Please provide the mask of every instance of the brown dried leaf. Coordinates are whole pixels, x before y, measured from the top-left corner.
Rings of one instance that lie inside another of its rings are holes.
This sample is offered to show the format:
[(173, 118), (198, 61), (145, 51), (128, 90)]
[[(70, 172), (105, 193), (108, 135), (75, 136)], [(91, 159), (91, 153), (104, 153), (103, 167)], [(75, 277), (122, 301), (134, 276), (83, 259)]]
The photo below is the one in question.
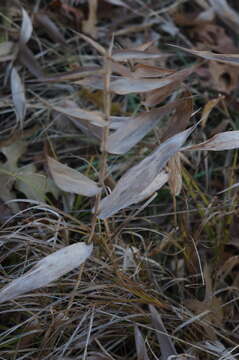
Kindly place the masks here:
[(135, 66), (135, 70), (132, 75), (137, 78), (142, 78), (146, 77), (150, 78), (159, 77), (164, 77), (164, 76), (173, 74), (177, 71), (174, 70), (162, 68), (159, 67), (142, 64), (138, 64)]
[(25, 91), (24, 86), (20, 77), (15, 67), (13, 67), (11, 73), (11, 91), (17, 119), (20, 123), (24, 120), (26, 112), (26, 104)]
[(224, 99), (224, 96), (219, 96), (218, 98), (212, 99), (207, 102), (203, 109), (202, 115), (200, 121), (202, 128), (206, 127), (205, 126), (209, 115), (213, 109), (220, 101)]
[(60, 31), (57, 25), (50, 19), (46, 13), (42, 12), (37, 12), (34, 17), (39, 26), (41, 26), (41, 28), (45, 29), (49, 36), (50, 37), (51, 37), (53, 41), (61, 44), (64, 45), (66, 44), (64, 37)]
[(2, 303), (14, 299), (19, 296), (23, 294), (47, 285), (51, 282), (55, 280), (79, 266), (91, 255), (92, 249), (92, 245), (87, 245), (82, 242), (67, 246), (47, 256), (38, 262), (29, 272), (14, 280), (8, 285), (1, 289), (0, 294), (0, 303)]
[(230, 131), (226, 132), (223, 132), (218, 134), (214, 136), (210, 139), (202, 143), (186, 147), (182, 150), (199, 150), (214, 151), (218, 151), (234, 149), (239, 148), (239, 131)]
[(25, 45), (28, 41), (30, 38), (32, 34), (33, 27), (32, 26), (32, 22), (27, 12), (22, 8), (22, 23), (20, 33), (20, 37), (19, 41), (21, 45)]
[(233, 65), (238, 66), (239, 66), (239, 54), (218, 54), (208, 51), (201, 51), (193, 49), (189, 49), (179, 46), (170, 44), (170, 46), (172, 46), (197, 56), (204, 58), (204, 59), (216, 61)]
[(125, 123), (124, 121), (122, 125), (112, 134), (107, 138), (106, 145), (106, 149), (109, 153), (118, 154), (123, 154), (130, 150), (133, 146), (137, 144), (144, 136), (156, 126), (163, 116), (178, 106), (178, 102), (174, 102), (153, 110), (146, 112), (144, 112), (134, 117), (132, 117)]
[(121, 177), (112, 193), (100, 201), (98, 218), (104, 219), (114, 214), (120, 210), (140, 201), (141, 201), (157, 190), (167, 181), (168, 175), (162, 170), (170, 158), (180, 150), (183, 144), (194, 129), (194, 126), (174, 136), (163, 143), (150, 155), (129, 170)]
[(62, 190), (66, 192), (74, 193), (90, 197), (98, 194), (101, 190), (96, 183), (84, 175), (77, 171), (59, 162), (53, 158), (48, 157), (48, 164), (50, 172), (57, 186)]
[(180, 153), (178, 153), (172, 157), (169, 161), (168, 163), (169, 175), (169, 179), (168, 181), (171, 193), (173, 196), (177, 196), (181, 193), (182, 187), (182, 173), (181, 164)]
[(190, 119), (193, 111), (193, 106), (192, 95), (190, 91), (186, 91), (181, 95), (182, 99), (182, 100), (177, 103), (175, 115), (169, 123), (168, 127), (165, 131), (163, 135), (161, 140), (164, 141), (170, 137), (184, 130), (189, 124)]
[(175, 81), (161, 88), (157, 89), (154, 90), (147, 93), (144, 101), (143, 104), (150, 107), (155, 106), (159, 104), (163, 101), (177, 89), (177, 88), (181, 86), (182, 82), (180, 81)]
[(156, 337), (157, 337), (161, 352), (161, 359), (164, 360), (168, 360), (168, 359), (177, 355), (177, 352), (173, 343), (164, 325), (160, 315), (154, 306), (150, 305), (149, 307), (150, 309), (152, 320), (153, 325), (156, 330)]

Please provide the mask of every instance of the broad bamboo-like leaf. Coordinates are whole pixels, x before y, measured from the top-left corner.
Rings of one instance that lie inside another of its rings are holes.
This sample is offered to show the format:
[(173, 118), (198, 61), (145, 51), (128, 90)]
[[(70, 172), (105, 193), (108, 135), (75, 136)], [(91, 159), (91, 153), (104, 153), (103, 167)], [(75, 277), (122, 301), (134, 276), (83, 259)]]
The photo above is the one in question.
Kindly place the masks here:
[(82, 109), (75, 104), (74, 102), (70, 101), (66, 102), (65, 106), (54, 106), (54, 110), (55, 110), (67, 116), (75, 118), (81, 120), (79, 119), (87, 120), (94, 125), (99, 127), (103, 127), (107, 125), (107, 123), (104, 119), (104, 118), (103, 114), (99, 111), (91, 111)]
[(84, 195), (89, 197), (94, 196), (100, 192), (101, 190), (96, 183), (84, 175), (77, 171), (59, 162), (53, 158), (48, 157), (48, 165), (53, 179), (58, 187), (62, 190), (66, 192), (74, 193)]
[(218, 151), (234, 149), (239, 148), (239, 131), (229, 131), (227, 132), (223, 132), (215, 135), (210, 139), (202, 143), (186, 147), (182, 150), (199, 150), (214, 151)]
[(143, 137), (157, 125), (164, 115), (168, 113), (172, 110), (176, 108), (182, 102), (178, 101), (178, 102), (171, 103), (156, 109), (146, 112), (141, 113), (141, 114), (131, 118), (125, 123), (125, 122), (112, 134), (108, 138), (106, 142), (106, 150), (111, 153), (118, 154), (123, 154), (130, 150), (133, 146), (139, 142)]
[(14, 280), (8, 285), (1, 289), (0, 294), (0, 303), (2, 303), (14, 299), (19, 296), (26, 293), (47, 285), (51, 282), (55, 280), (79, 266), (91, 255), (92, 249), (92, 245), (87, 245), (83, 242), (70, 245), (65, 247), (47, 256), (38, 262), (30, 271), (18, 278)]
[(125, 208), (146, 198), (159, 189), (168, 179), (168, 174), (162, 171), (169, 159), (180, 150), (183, 144), (194, 129), (194, 127), (192, 127), (170, 138), (159, 146), (154, 152), (129, 170), (123, 175), (110, 195), (107, 196), (100, 202), (98, 218), (104, 219), (116, 213), (121, 209)]

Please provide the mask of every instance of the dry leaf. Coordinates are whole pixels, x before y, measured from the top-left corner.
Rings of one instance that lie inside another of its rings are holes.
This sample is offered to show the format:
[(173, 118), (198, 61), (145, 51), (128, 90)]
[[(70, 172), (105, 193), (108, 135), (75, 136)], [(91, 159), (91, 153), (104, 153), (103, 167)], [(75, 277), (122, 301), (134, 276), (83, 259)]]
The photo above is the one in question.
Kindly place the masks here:
[(169, 179), (168, 181), (171, 193), (173, 196), (177, 196), (181, 193), (182, 185), (182, 173), (181, 164), (180, 153), (178, 153), (172, 157), (169, 161), (168, 163), (169, 175)]
[(87, 245), (82, 242), (71, 245), (65, 247), (47, 256), (41, 260), (27, 273), (13, 281), (5, 287), (1, 289), (0, 294), (0, 303), (2, 303), (14, 299), (19, 296), (23, 294), (34, 290), (47, 285), (51, 282), (55, 280), (79, 266), (91, 255), (92, 249), (92, 245)]
[(26, 104), (25, 91), (24, 86), (20, 77), (15, 67), (13, 67), (11, 73), (11, 89), (13, 101), (15, 108), (16, 115), (17, 119), (20, 123), (22, 123), (25, 117), (26, 113)]
[(218, 98), (212, 99), (207, 102), (203, 109), (202, 115), (200, 121), (202, 128), (206, 127), (205, 126), (209, 115), (213, 109), (220, 101), (224, 99), (224, 96), (219, 96)]
[(116, 213), (121, 209), (125, 208), (144, 199), (160, 188), (168, 179), (168, 174), (163, 171), (163, 168), (171, 157), (180, 150), (183, 144), (194, 129), (194, 126), (170, 138), (159, 146), (154, 152), (139, 163), (126, 172), (117, 183), (115, 188), (110, 195), (107, 196), (100, 202), (98, 218), (104, 219)]
[(126, 124), (124, 121), (122, 125), (112, 134), (107, 138), (106, 143), (106, 150), (110, 153), (119, 154), (123, 154), (130, 150), (133, 146), (137, 144), (144, 136), (156, 126), (162, 117), (178, 106), (178, 102), (174, 102), (153, 110), (146, 112), (144, 112), (136, 116), (129, 119)]
[(150, 309), (152, 320), (153, 325), (156, 331), (156, 335), (158, 340), (159, 346), (160, 344), (161, 358), (163, 360), (167, 360), (172, 357), (176, 356), (177, 354), (175, 347), (169, 335), (168, 334), (166, 329), (163, 323), (160, 315), (154, 306), (150, 305), (149, 307)]
[(74, 193), (91, 197), (99, 193), (101, 190), (96, 183), (84, 175), (77, 171), (59, 162), (53, 158), (48, 157), (48, 164), (50, 172), (57, 186), (62, 190), (66, 192)]
[(199, 150), (214, 151), (218, 151), (234, 149), (239, 148), (239, 131), (230, 131), (226, 132), (223, 132), (218, 134), (214, 136), (210, 139), (202, 143), (183, 148), (182, 150)]
[(141, 333), (138, 327), (136, 325), (134, 329), (135, 341), (137, 357), (137, 360), (149, 360), (149, 359), (146, 348), (145, 343), (145, 342)]
[(33, 27), (32, 26), (32, 22), (27, 12), (22, 8), (22, 23), (20, 33), (20, 40), (19, 38), (20, 45), (25, 45), (28, 41), (30, 38), (32, 34)]
[(5, 41), (1, 43), (0, 44), (0, 62), (3, 62), (11, 60), (14, 58), (13, 50), (14, 46), (14, 43), (10, 41)]
[(158, 67), (149, 65), (141, 64), (137, 64), (133, 73), (131, 74), (136, 78), (141, 78), (146, 77), (151, 78), (158, 77), (162, 77), (176, 73), (176, 71), (174, 70), (163, 68)]
[(54, 106), (53, 108), (54, 110), (63, 114), (67, 116), (75, 118), (79, 120), (83, 119), (88, 121), (92, 124), (96, 126), (101, 127), (107, 126), (107, 122), (104, 119), (104, 114), (99, 111), (90, 111), (82, 109), (76, 105), (73, 101), (68, 101), (64, 104), (64, 108), (63, 106)]
[(96, 24), (97, 22), (97, 12), (98, 0), (88, 0), (89, 15), (87, 20), (83, 22), (83, 32), (90, 35), (94, 38), (96, 38), (97, 32)]
[(229, 6), (227, 1), (225, 0), (209, 0), (209, 1), (211, 4), (213, 9), (223, 22), (225, 22), (231, 29), (237, 33), (239, 32), (239, 16), (237, 12), (232, 8)]
[(22, 45), (19, 51), (18, 57), (20, 62), (28, 69), (31, 74), (32, 74), (37, 78), (44, 78), (44, 74), (40, 66), (32, 52), (26, 45)]
[(37, 22), (40, 27), (46, 30), (46, 31), (50, 38), (51, 37), (53, 41), (61, 44), (64, 45), (66, 44), (64, 37), (55, 23), (49, 18), (47, 14), (42, 12), (39, 12), (35, 14), (34, 18)]
[[(110, 90), (117, 94), (123, 95), (136, 92), (141, 93), (151, 91), (157, 89), (163, 88), (172, 84), (176, 82), (181, 82), (189, 75), (193, 72), (195, 68), (193, 67), (191, 68), (182, 70), (175, 73), (169, 76), (160, 79), (154, 78), (145, 78), (123, 77), (119, 77), (113, 76), (110, 85)], [(102, 77), (98, 76), (92, 76), (85, 79), (74, 82), (77, 84), (103, 90), (104, 88), (104, 82)]]
[(113, 52), (111, 56), (111, 59), (114, 61), (125, 62), (131, 60), (145, 60), (161, 58), (169, 55), (168, 54), (154, 53), (153, 53), (142, 51), (129, 49), (125, 49), (123, 50), (118, 50)]
[(237, 66), (239, 66), (239, 54), (218, 54), (208, 51), (201, 51), (193, 49), (189, 49), (179, 46), (170, 44), (170, 46), (175, 47), (179, 49), (208, 60), (212, 60), (220, 62)]
[(193, 106), (192, 95), (190, 91), (184, 91), (181, 96), (182, 100), (177, 102), (175, 109), (176, 109), (175, 114), (171, 120), (170, 119), (169, 124), (163, 135), (161, 140), (164, 141), (170, 137), (184, 130), (189, 124), (190, 119), (192, 115), (193, 110)]

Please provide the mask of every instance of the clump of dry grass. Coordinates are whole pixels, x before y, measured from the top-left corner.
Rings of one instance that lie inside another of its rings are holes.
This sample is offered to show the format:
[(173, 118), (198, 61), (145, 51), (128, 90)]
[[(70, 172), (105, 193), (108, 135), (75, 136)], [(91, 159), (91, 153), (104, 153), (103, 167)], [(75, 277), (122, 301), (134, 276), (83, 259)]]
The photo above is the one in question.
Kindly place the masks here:
[[(50, 2), (38, 1), (33, 8), (31, 2), (12, 2), (11, 6), (1, 5), (3, 31), (1, 36), (0, 51), (1, 76), (4, 84), (1, 95), (1, 199), (1, 320), (0, 355), (2, 359), (145, 359), (236, 359), (238, 343), (238, 259), (237, 152), (239, 137), (235, 121), (236, 111), (235, 101), (227, 94), (215, 94), (215, 89), (204, 92), (205, 86), (198, 76), (206, 64), (191, 58), (192, 54), (231, 66), (237, 64), (238, 56), (200, 51), (191, 44), (190, 36), (183, 26), (175, 27), (188, 3), (163, 1), (158, 4), (151, 1), (114, 1), (97, 2), (75, 1)], [(200, 16), (194, 18), (200, 22), (208, 11), (214, 12), (213, 24), (224, 17), (215, 3), (195, 0), (189, 4)], [(177, 48), (168, 48), (168, 42), (192, 48), (189, 56)], [(224, 22), (237, 21), (232, 7)], [(235, 115), (228, 108), (233, 102)], [(190, 135), (189, 146), (184, 144)], [(223, 0), (221, 6), (229, 6)]]

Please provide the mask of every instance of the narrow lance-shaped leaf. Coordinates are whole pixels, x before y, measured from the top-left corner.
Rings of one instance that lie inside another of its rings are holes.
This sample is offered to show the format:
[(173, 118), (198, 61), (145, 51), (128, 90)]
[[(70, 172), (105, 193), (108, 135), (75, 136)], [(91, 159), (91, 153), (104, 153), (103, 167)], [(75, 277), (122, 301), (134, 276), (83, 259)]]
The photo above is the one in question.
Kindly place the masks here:
[[(190, 75), (194, 70), (194, 66), (188, 69), (184, 69), (164, 78), (134, 78), (134, 75), (132, 73), (132, 77), (112, 77), (110, 88), (111, 91), (117, 94), (124, 95), (130, 93), (135, 93), (133, 92), (141, 93), (151, 91), (155, 89), (159, 89), (169, 85), (170, 84), (175, 82), (182, 81), (185, 77)], [(98, 76), (93, 76), (86, 79), (74, 82), (77, 84), (96, 89), (104, 89), (104, 82), (102, 77)]]
[(170, 44), (170, 46), (172, 46), (192, 54), (203, 58), (208, 60), (212, 60), (216, 61), (233, 65), (238, 66), (239, 66), (239, 54), (218, 54), (208, 51), (201, 51), (192, 49), (188, 49), (180, 46)]
[[(168, 175), (164, 172), (162, 172), (163, 168), (171, 157), (180, 150), (183, 144), (194, 129), (194, 126), (170, 138), (159, 146), (154, 152), (129, 170), (123, 175), (110, 195), (107, 196), (100, 202), (98, 218), (104, 219), (116, 213), (121, 209), (128, 207), (130, 205), (141, 201), (159, 189), (168, 179)], [(163, 174), (163, 178), (159, 177)]]
[(88, 121), (97, 126), (102, 127), (107, 126), (107, 122), (104, 119), (104, 118), (103, 114), (99, 111), (91, 111), (82, 109), (75, 104), (74, 102), (69, 101), (64, 104), (64, 106), (54, 106), (54, 110), (55, 110), (67, 116), (72, 117), (78, 119), (88, 120)]
[(149, 360), (149, 359), (146, 348), (145, 343), (145, 342), (141, 333), (141, 332), (137, 326), (135, 326), (134, 333), (135, 337), (135, 341), (137, 356), (137, 360)]
[(63, 248), (49, 255), (41, 260), (34, 266), (32, 270), (20, 277), (1, 289), (0, 294), (0, 303), (14, 299), (19, 296), (23, 294), (34, 290), (47, 285), (51, 282), (57, 279), (63, 275), (71, 271), (75, 268), (79, 266), (91, 255), (92, 249), (92, 245), (87, 245), (81, 242)]
[(15, 108), (17, 119), (20, 123), (21, 122), (23, 121), (26, 113), (26, 104), (25, 91), (24, 86), (20, 77), (15, 67), (13, 67), (11, 73), (11, 89), (13, 101)]
[(64, 38), (62, 34), (56, 24), (50, 19), (46, 13), (42, 12), (39, 12), (35, 14), (34, 18), (41, 27), (46, 30), (49, 36), (50, 37), (51, 37), (53, 41), (58, 42), (64, 45), (66, 43)]
[(144, 112), (136, 116), (129, 119), (128, 122), (124, 123), (112, 134), (108, 138), (106, 142), (106, 150), (111, 153), (118, 154), (123, 154), (130, 150), (133, 146), (139, 142), (143, 137), (157, 125), (164, 115), (168, 113), (175, 108), (181, 104), (182, 106), (182, 101), (179, 100), (161, 107), (147, 112)]
[(84, 175), (77, 171), (59, 162), (53, 158), (48, 157), (48, 165), (53, 179), (58, 187), (62, 190), (66, 192), (74, 193), (84, 195), (89, 197), (94, 196), (100, 192), (101, 190), (96, 183)]
[(160, 315), (155, 308), (151, 305), (150, 304), (150, 309), (152, 320), (153, 325), (155, 329), (156, 331), (157, 329), (156, 335), (160, 346), (161, 354), (161, 359), (163, 360), (167, 360), (172, 357), (174, 357), (178, 354), (173, 343), (170, 337), (167, 332)]
[(112, 60), (122, 62), (130, 60), (141, 60), (154, 59), (161, 58), (169, 55), (167, 54), (153, 53), (142, 51), (129, 49), (125, 49), (123, 50), (118, 50), (113, 52), (112, 57), (111, 55)]
[(214, 151), (218, 151), (234, 149), (239, 148), (239, 131), (229, 131), (227, 132), (223, 132), (215, 135), (210, 139), (202, 143), (186, 147), (181, 150), (199, 150)]
[(31, 36), (33, 28), (32, 26), (32, 22), (27, 12), (22, 8), (22, 23), (20, 33), (20, 38), (19, 42), (24, 45), (27, 43)]

